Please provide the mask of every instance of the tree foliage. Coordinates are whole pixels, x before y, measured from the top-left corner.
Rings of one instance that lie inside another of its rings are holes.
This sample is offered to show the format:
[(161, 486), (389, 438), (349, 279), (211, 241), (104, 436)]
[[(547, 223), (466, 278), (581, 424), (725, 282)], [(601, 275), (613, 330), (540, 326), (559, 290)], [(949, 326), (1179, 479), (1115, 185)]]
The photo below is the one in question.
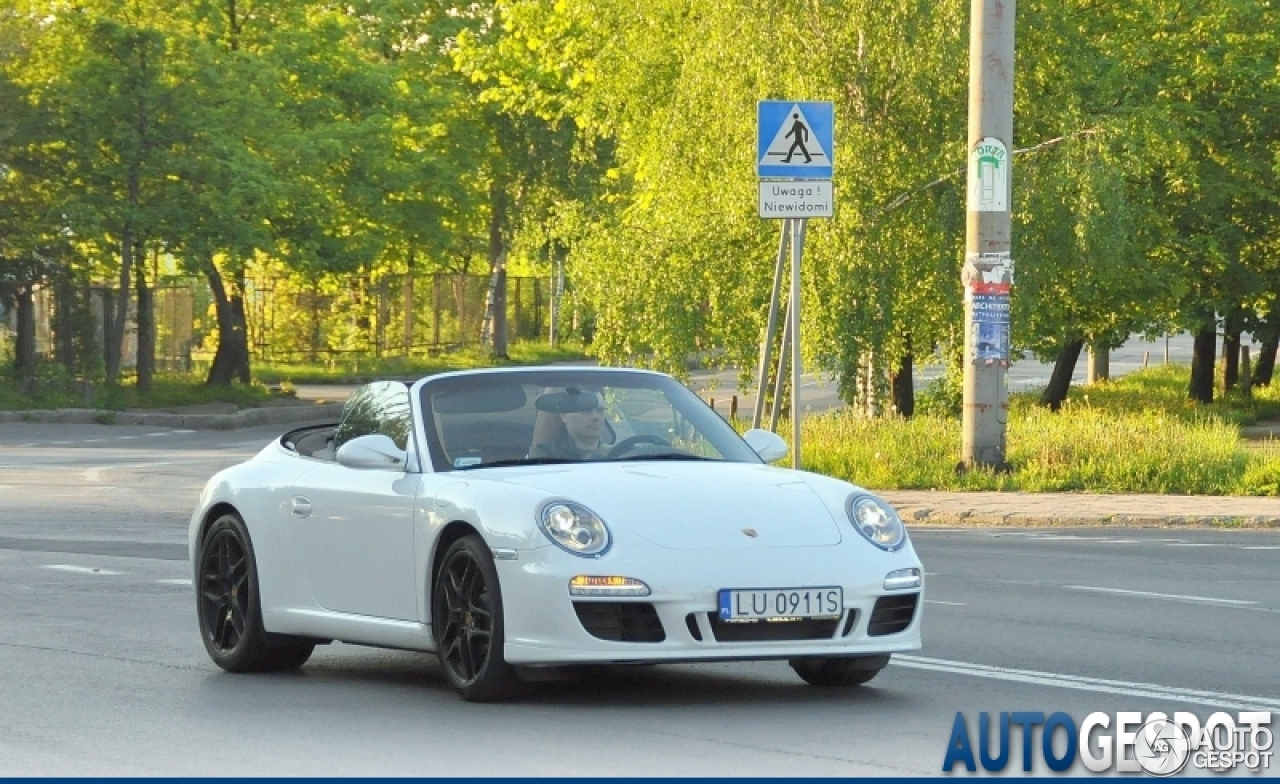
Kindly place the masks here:
[[(845, 398), (875, 397), (913, 361), (957, 359), (961, 330), (969, 7), (965, 0), (811, 0), (783, 5), (756, 0), (556, 0), (353, 0), (202, 0), (178, 5), (151, 0), (14, 0), (0, 12), (0, 253), (9, 292), (28, 289), (60, 270), (130, 292), (132, 278), (154, 283), (154, 259), (206, 278), (216, 300), (221, 343), (211, 382), (249, 378), (247, 282), (253, 269), (287, 269), (301, 289), (332, 289), (353, 275), (490, 269), (500, 298), (505, 268), (546, 275), (553, 260), (566, 260), (576, 315), (604, 362), (639, 362), (680, 373), (693, 353), (740, 367), (749, 382), (766, 316), (779, 226), (756, 217), (755, 106), (762, 99), (830, 100), (836, 106), (836, 216), (808, 224), (803, 281), (805, 365), (838, 374)], [(1014, 161), (1014, 344), (1043, 358), (1075, 355), (1080, 344), (1115, 346), (1129, 333), (1178, 328), (1280, 336), (1277, 19), (1274, 0), (1137, 0), (1131, 3), (1025, 0), (1018, 5)], [(118, 298), (104, 360), (113, 379), (128, 304)]]

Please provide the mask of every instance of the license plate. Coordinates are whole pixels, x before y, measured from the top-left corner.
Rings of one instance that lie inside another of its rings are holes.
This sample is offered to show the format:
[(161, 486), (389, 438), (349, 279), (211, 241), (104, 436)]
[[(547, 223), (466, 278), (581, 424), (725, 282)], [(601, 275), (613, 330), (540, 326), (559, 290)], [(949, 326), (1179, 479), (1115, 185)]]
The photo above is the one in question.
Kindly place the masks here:
[(821, 617), (839, 617), (843, 610), (843, 595), (841, 587), (806, 587), (778, 589), (724, 589), (719, 591), (719, 616), (722, 620), (731, 621), (794, 619)]

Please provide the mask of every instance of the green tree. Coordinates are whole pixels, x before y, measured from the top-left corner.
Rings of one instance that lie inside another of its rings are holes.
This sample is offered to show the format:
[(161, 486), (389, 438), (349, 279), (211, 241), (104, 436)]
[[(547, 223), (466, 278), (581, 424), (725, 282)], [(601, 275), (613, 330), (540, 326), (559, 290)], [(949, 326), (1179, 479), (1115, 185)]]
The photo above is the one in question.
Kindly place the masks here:
[(1261, 283), (1274, 277), (1275, 256), (1261, 251), (1275, 231), (1278, 202), (1275, 184), (1275, 158), (1280, 140), (1280, 94), (1276, 89), (1278, 12), (1272, 3), (1241, 0), (1153, 0), (1131, 5), (1129, 35), (1116, 38), (1132, 66), (1130, 89), (1150, 95), (1160, 121), (1160, 144), (1144, 150), (1152, 166), (1155, 210), (1163, 222), (1163, 236), (1156, 253), (1178, 268), (1183, 291), (1177, 320), (1196, 335), (1189, 395), (1202, 402), (1212, 401), (1217, 326), (1220, 318), (1230, 343), (1236, 342), (1249, 314), (1256, 311)]
[(609, 150), (597, 136), (583, 132), (578, 115), (585, 71), (590, 61), (577, 10), (564, 3), (552, 7), (534, 0), (500, 0), (469, 16), (470, 24), (459, 33), (453, 64), (467, 80), (468, 91), (464, 98), (478, 104), (469, 127), (483, 143), (476, 162), (487, 187), (486, 214), (492, 324), (492, 350), (495, 356), (507, 356), (506, 277), (508, 258), (522, 236), (546, 238), (545, 228), (560, 215), (575, 213), (573, 205), (592, 200), (597, 184), (609, 162)]

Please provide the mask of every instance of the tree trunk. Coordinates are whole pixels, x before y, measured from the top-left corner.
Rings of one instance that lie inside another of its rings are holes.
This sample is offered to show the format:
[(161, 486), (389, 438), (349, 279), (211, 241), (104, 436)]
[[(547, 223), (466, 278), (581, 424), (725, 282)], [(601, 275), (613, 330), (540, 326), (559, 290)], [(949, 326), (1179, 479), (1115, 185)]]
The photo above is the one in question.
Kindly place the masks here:
[(1261, 343), (1252, 374), (1253, 386), (1269, 386), (1273, 373), (1278, 346), (1280, 346), (1280, 308), (1274, 307), (1255, 334), (1255, 336)]
[(126, 225), (122, 234), (121, 251), (121, 266), (118, 291), (114, 315), (106, 320), (109, 327), (104, 338), (105, 383), (109, 386), (113, 386), (117, 383), (121, 367), (126, 322), (130, 297), (131, 280), (134, 252), (134, 240), (132, 227)]
[(1241, 330), (1238, 319), (1234, 317), (1228, 317), (1224, 326), (1223, 349), (1224, 370), (1223, 379), (1223, 395), (1237, 387), (1239, 380), (1239, 363), (1241, 340)]
[(156, 333), (154, 310), (154, 291), (148, 284), (145, 263), (139, 263), (137, 270), (136, 280), (137, 290), (137, 351), (136, 368), (137, 376), (136, 383), (138, 394), (146, 398), (151, 392), (155, 368)]
[(1189, 388), (1189, 398), (1202, 403), (1212, 403), (1214, 394), (1214, 367), (1217, 335), (1211, 320), (1207, 327), (1203, 326), (1196, 332), (1194, 339), (1192, 364)]
[(36, 364), (35, 312), (33, 286), (29, 283), (17, 288), (16, 295), (17, 327), (15, 337), (16, 341), (15, 367), (19, 375), (29, 375), (34, 372)]
[(205, 263), (204, 270), (214, 297), (219, 330), (218, 346), (206, 381), (207, 385), (227, 386), (236, 379), (247, 384), (250, 380), (249, 357), (245, 313), (242, 294), (236, 293), (229, 296), (223, 278), (210, 258)]
[(1104, 346), (1091, 345), (1088, 352), (1087, 365), (1087, 384), (1093, 384), (1110, 380), (1109, 363), (1109, 357), (1110, 349)]
[(911, 418), (914, 413), (913, 360), (912, 351), (908, 348), (894, 372), (891, 381), (891, 388), (894, 408), (899, 415), (905, 418)]
[(1062, 403), (1066, 400), (1070, 387), (1073, 374), (1084, 345), (1084, 339), (1075, 339), (1067, 342), (1060, 351), (1056, 359), (1049, 383), (1041, 395), (1040, 404), (1055, 412), (1060, 410)]
[(69, 275), (59, 277), (56, 287), (56, 293), (54, 329), (56, 343), (55, 353), (57, 362), (63, 366), (70, 375), (77, 372), (75, 344), (75, 286)]
[(1253, 376), (1253, 386), (1269, 386), (1272, 378), (1278, 348), (1280, 348), (1280, 336), (1274, 328), (1269, 335), (1263, 339), (1260, 349)]
[(308, 361), (313, 364), (317, 362), (321, 339), (320, 302), (320, 297), (318, 285), (318, 278), (312, 277), (309, 301), (309, 309), (310, 317), (309, 322), (308, 353)]
[(491, 215), (489, 230), (489, 257), (492, 280), (491, 325), (492, 353), (495, 357), (508, 359), (507, 332), (507, 305), (506, 256), (503, 235), (503, 229), (506, 217), (506, 192), (496, 178), (490, 187)]

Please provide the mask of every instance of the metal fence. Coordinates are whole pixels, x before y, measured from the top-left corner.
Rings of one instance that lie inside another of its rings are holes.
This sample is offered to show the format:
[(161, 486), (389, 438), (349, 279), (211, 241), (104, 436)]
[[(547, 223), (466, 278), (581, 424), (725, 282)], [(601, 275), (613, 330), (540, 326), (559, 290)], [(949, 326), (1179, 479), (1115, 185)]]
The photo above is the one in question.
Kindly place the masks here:
[[(294, 277), (252, 278), (246, 282), (245, 305), (251, 355), (256, 362), (318, 362), (345, 357), (420, 356), (480, 341), (489, 280), (485, 275), (429, 274), (365, 278), (306, 280)], [(210, 359), (217, 345), (217, 323), (212, 294), (201, 279), (168, 280), (155, 289), (156, 363), (159, 370), (190, 370), (194, 362)], [(114, 311), (118, 290), (105, 285), (62, 290), (47, 287), (34, 292), (37, 355), (55, 358), (59, 330), (70, 330), (68, 312), (87, 313), (95, 345), (101, 348), (107, 316)], [(508, 340), (533, 339), (547, 335), (551, 310), (551, 279), (509, 276), (507, 291)], [(129, 369), (136, 365), (137, 342), (136, 297), (131, 297), (121, 366)], [(0, 310), (0, 359), (11, 360), (17, 313)], [(71, 307), (58, 299), (74, 299)]]

